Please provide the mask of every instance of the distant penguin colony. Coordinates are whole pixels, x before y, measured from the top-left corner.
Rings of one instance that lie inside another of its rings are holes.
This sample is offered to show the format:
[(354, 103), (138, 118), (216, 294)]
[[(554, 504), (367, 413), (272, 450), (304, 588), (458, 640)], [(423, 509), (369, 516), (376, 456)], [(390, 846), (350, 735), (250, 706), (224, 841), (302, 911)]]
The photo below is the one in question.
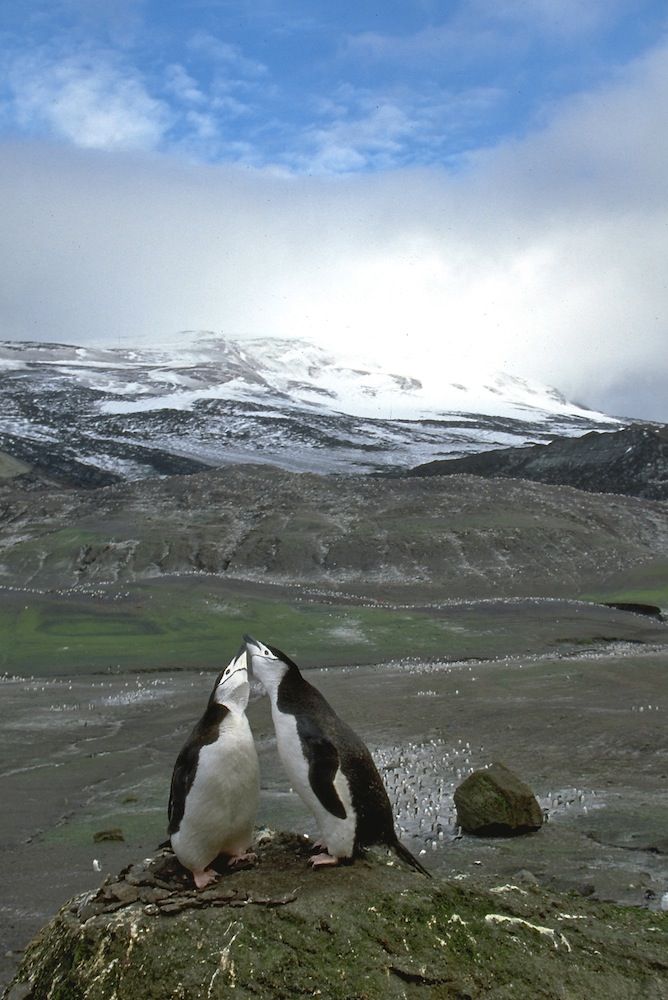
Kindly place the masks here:
[(226, 855), (229, 866), (253, 858), (247, 851), (251, 843), (259, 796), (259, 765), (253, 737), (245, 713), (250, 692), (245, 651), (243, 646), (226, 669), (218, 675), (205, 712), (192, 731), (176, 760), (172, 778), (168, 810), (168, 831), (174, 853), (183, 866), (191, 871), (197, 888), (202, 889), (216, 878), (216, 872), (208, 868), (219, 855)]
[(252, 674), (260, 680), (270, 698), (279, 756), (294, 788), (315, 817), (321, 837), (317, 853), (310, 860), (314, 868), (351, 860), (366, 847), (382, 843), (393, 849), (401, 859), (425, 875), (430, 874), (397, 839), (389, 798), (369, 750), (357, 734), (341, 720), (320, 692), (304, 679), (297, 665), (279, 650), (246, 636), (245, 640)]
[(319, 691), (304, 679), (297, 665), (279, 650), (246, 636), (245, 643), (226, 669), (218, 675), (206, 709), (177, 758), (173, 773), (168, 811), (170, 843), (179, 862), (192, 873), (197, 889), (205, 888), (217, 875), (209, 866), (222, 854), (230, 867), (256, 856), (249, 852), (259, 797), (259, 767), (254, 741), (245, 712), (249, 697), (248, 666), (269, 696), (279, 755), (291, 784), (315, 818), (321, 836), (310, 862), (314, 869), (350, 862), (372, 844), (387, 845), (405, 862), (424, 875), (431, 875), (397, 838), (390, 801), (378, 771), (364, 742), (336, 713)]

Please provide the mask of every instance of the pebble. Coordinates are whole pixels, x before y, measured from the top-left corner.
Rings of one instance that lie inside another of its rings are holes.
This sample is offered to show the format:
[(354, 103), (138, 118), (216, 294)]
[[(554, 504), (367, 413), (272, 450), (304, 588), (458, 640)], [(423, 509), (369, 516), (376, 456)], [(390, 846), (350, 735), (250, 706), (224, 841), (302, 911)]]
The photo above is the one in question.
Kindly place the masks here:
[(521, 883), (529, 885), (538, 885), (540, 880), (530, 871), (526, 869), (521, 869), (512, 876), (513, 881), (521, 882)]
[(661, 911), (668, 912), (668, 891), (661, 896), (659, 906)]
[(119, 882), (109, 887), (105, 892), (105, 896), (112, 899), (125, 904), (136, 901), (139, 896), (139, 889), (135, 886), (126, 882)]

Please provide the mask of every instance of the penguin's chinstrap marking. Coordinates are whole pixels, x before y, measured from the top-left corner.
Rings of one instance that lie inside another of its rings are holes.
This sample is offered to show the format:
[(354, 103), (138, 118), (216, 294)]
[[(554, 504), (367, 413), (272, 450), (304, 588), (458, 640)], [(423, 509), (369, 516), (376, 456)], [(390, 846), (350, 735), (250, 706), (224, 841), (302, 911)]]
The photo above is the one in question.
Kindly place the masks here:
[(201, 890), (218, 876), (208, 867), (219, 855), (228, 855), (228, 865), (252, 858), (247, 852), (251, 843), (259, 796), (259, 765), (253, 738), (245, 712), (250, 692), (248, 677), (246, 648), (242, 647), (227, 667), (217, 677), (204, 714), (193, 729), (177, 758), (172, 777), (168, 811), (168, 831), (173, 849), (179, 861), (192, 872), (196, 886)]
[(352, 859), (372, 844), (384, 844), (393, 849), (401, 859), (425, 875), (430, 874), (397, 839), (390, 801), (379, 773), (364, 742), (336, 713), (319, 691), (305, 680), (296, 664), (279, 650), (245, 635), (250, 671), (261, 683), (269, 696), (279, 755), (292, 786), (315, 817), (324, 851), (312, 857), (311, 862), (315, 868)]

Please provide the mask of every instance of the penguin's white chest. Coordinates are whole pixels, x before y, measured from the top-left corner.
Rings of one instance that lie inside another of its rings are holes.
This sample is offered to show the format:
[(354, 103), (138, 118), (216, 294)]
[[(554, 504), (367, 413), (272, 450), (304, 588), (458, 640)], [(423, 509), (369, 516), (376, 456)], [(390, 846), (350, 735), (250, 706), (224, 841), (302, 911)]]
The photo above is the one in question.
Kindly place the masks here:
[(277, 746), (280, 758), (293, 788), (315, 817), (321, 837), (331, 855), (343, 858), (352, 857), (355, 842), (356, 822), (348, 780), (339, 767), (334, 777), (333, 784), (346, 812), (346, 818), (342, 819), (334, 815), (322, 804), (312, 788), (309, 778), (309, 761), (305, 754), (298, 732), (295, 715), (281, 712), (277, 707), (272, 706), (272, 713), (277, 740)]
[(178, 830), (171, 838), (173, 849), (182, 864), (192, 870), (202, 870), (221, 853), (233, 855), (243, 853), (250, 845), (259, 797), (259, 769), (257, 755), (251, 731), (245, 714), (229, 713), (222, 722), (218, 739), (200, 749), (195, 777), (186, 799), (184, 813)]

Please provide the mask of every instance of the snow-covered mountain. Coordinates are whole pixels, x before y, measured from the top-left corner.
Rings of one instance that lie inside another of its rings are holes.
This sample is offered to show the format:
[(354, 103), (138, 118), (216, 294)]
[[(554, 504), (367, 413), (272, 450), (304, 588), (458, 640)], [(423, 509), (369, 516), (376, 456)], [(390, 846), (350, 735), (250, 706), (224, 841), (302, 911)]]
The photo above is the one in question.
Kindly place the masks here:
[(242, 462), (266, 462), (296, 471), (378, 471), (487, 450), (620, 427), (620, 421), (570, 403), (556, 390), (503, 374), (462, 378), (440, 370), (423, 379), (340, 358), (305, 340), (260, 339), (236, 341), (211, 334), (184, 334), (180, 343), (159, 349), (109, 349), (29, 342), (0, 342), (0, 449), (56, 478), (95, 484)]

